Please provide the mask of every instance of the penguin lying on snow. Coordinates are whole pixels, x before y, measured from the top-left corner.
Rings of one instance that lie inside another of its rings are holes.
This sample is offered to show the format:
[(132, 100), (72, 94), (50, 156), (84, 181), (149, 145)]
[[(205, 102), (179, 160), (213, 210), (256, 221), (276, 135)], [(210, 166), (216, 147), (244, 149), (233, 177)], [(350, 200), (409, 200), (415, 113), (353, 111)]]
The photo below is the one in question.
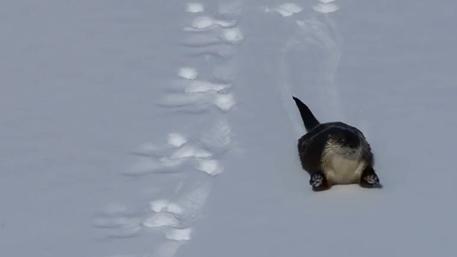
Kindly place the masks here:
[(298, 150), (302, 166), (310, 175), (310, 184), (314, 191), (320, 191), (328, 189), (335, 184), (347, 184), (358, 183), (360, 186), (370, 188), (378, 188), (382, 187), (378, 177), (373, 168), (374, 162), (374, 158), (369, 145), (361, 131), (356, 128), (341, 122), (320, 123), (305, 104), (297, 98), (293, 97), (298, 107), (305, 126), (308, 133), (301, 137), (298, 141)]

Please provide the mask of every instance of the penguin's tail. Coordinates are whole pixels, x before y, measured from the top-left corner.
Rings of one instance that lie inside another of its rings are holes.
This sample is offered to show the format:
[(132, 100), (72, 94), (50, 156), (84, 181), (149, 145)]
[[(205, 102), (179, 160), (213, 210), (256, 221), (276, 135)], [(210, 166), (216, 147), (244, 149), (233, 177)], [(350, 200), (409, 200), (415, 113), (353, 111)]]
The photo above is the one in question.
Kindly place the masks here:
[(308, 131), (312, 130), (314, 128), (320, 124), (319, 122), (308, 107), (299, 99), (295, 97), (293, 97), (294, 100), (298, 108), (303, 121), (306, 129)]

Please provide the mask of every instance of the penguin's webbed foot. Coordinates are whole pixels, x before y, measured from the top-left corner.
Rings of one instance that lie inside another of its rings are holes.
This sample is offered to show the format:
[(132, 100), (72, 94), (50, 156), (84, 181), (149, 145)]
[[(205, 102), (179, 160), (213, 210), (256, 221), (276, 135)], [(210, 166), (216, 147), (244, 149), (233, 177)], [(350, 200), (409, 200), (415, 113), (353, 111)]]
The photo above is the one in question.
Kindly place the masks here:
[(325, 176), (322, 172), (316, 172), (311, 174), (310, 180), (309, 182), (312, 187), (313, 191), (321, 191), (329, 189), (329, 188), (326, 177)]
[(360, 180), (360, 186), (367, 188), (382, 188), (382, 184), (380, 182), (379, 178), (372, 168), (367, 168), (363, 173)]

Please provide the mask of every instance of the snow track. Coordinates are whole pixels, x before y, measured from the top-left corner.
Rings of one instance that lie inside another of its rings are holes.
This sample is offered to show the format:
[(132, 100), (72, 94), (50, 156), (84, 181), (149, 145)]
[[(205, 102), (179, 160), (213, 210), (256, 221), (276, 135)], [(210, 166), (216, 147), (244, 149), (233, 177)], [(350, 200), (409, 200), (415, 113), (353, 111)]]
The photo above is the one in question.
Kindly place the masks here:
[[(183, 28), (183, 54), (189, 61), (185, 66), (177, 67), (176, 78), (170, 79), (170, 85), (164, 88), (162, 97), (158, 102), (159, 107), (167, 108), (169, 112), (189, 113), (193, 115), (206, 116), (203, 129), (198, 137), (190, 138), (184, 129), (178, 133), (175, 127), (164, 143), (145, 142), (132, 152), (138, 160), (123, 174), (134, 177), (149, 176), (170, 176), (174, 181), (174, 192), (166, 198), (154, 198), (149, 202), (150, 210), (145, 208), (135, 215), (119, 212), (112, 214), (102, 212), (93, 223), (98, 228), (106, 230), (106, 236), (119, 238), (145, 235), (149, 231), (157, 231), (163, 235), (162, 242), (157, 244), (154, 252), (144, 254), (156, 257), (171, 257), (175, 255), (184, 242), (191, 240), (198, 220), (204, 210), (204, 206), (211, 194), (214, 177), (223, 172), (222, 158), (226, 152), (230, 150), (233, 139), (227, 113), (237, 106), (232, 80), (235, 68), (233, 61), (238, 46), (245, 39), (237, 19), (240, 13), (219, 6), (219, 13), (207, 14), (203, 3), (194, 2), (187, 4), (186, 10), (190, 15), (191, 23)], [(192, 62), (202, 61), (212, 69), (200, 71)], [(214, 18), (223, 14), (230, 15), (230, 19)], [(184, 127), (191, 125), (180, 124)]]
[[(327, 117), (333, 117), (336, 119), (344, 119), (342, 108), (339, 85), (336, 83), (335, 78), (341, 56), (341, 50), (342, 38), (338, 29), (332, 20), (328, 13), (334, 12), (338, 9), (335, 4), (325, 1), (321, 1), (313, 7), (315, 12), (309, 16), (296, 18), (292, 15), (303, 10), (301, 6), (294, 4), (284, 4), (272, 9), (288, 20), (292, 19), (293, 32), (285, 38), (282, 46), (281, 44), (277, 62), (278, 64), (279, 79), (278, 84), (282, 99), (283, 104), (294, 127), (295, 132), (298, 137), (302, 135), (304, 131), (301, 119), (297, 114), (297, 110), (291, 99), (291, 95), (297, 96), (307, 102), (312, 99), (318, 99), (320, 103), (325, 102), (326, 110), (322, 113)], [(294, 67), (297, 58), (313, 62), (315, 73), (311, 74), (305, 73), (303, 76), (303, 71)], [(333, 8), (337, 8), (334, 11), (328, 11)], [(268, 7), (267, 13), (271, 11)]]
[[(457, 192), (454, 159), (457, 124), (455, 116), (457, 37), (451, 25), (457, 23), (456, 1), (351, 1), (329, 0), (285, 1), (210, 0), (140, 1), (30, 1), (5, 0), (0, 3), (0, 30), (2, 34), (0, 69), (0, 256), (91, 257), (205, 257), (349, 256), (356, 257), (414, 256), (419, 257), (435, 256), (454, 257), (457, 208), (453, 204)], [(305, 131), (290, 95), (301, 97), (321, 122), (339, 120), (361, 128), (370, 143), (376, 158), (375, 168), (384, 186), (381, 190), (368, 190), (355, 185), (334, 186), (330, 191), (314, 193), (308, 184), (309, 175), (300, 168), (295, 141)]]

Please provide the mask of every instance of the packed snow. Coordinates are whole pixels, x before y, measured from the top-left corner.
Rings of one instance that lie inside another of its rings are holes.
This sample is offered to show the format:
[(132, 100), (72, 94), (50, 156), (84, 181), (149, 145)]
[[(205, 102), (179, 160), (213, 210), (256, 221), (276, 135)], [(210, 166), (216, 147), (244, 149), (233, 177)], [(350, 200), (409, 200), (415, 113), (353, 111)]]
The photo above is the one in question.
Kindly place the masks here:
[[(7, 0), (0, 3), (2, 40), (0, 108), (0, 256), (97, 257), (249, 257), (305, 256), (322, 257), (455, 256), (456, 215), (457, 173), (454, 165), (457, 97), (457, 35), (454, 31), (456, 1), (346, 1), (341, 0), (261, 1), (233, 0), (203, 1), (55, 1)], [(322, 122), (340, 120), (362, 129), (376, 156), (375, 168), (384, 187), (380, 189), (365, 189), (355, 185), (334, 186), (329, 191), (313, 192), (297, 157), (296, 141), (305, 132), (291, 95), (301, 98)]]

